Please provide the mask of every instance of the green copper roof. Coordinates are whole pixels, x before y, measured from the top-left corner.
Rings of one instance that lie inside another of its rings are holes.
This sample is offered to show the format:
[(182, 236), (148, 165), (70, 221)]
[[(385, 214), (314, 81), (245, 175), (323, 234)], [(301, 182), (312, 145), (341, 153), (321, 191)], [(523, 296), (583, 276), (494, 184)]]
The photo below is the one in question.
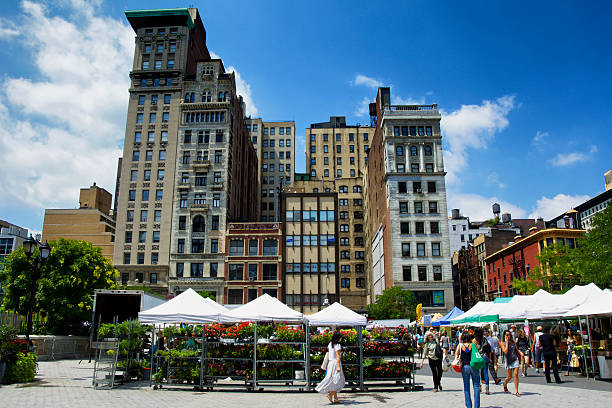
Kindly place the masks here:
[(193, 29), (194, 23), (188, 8), (177, 8), (173, 9), (161, 9), (139, 10), (131, 10), (124, 12), (128, 20), (138, 18), (156, 17), (177, 16), (186, 16), (187, 18), (186, 22), (189, 29)]

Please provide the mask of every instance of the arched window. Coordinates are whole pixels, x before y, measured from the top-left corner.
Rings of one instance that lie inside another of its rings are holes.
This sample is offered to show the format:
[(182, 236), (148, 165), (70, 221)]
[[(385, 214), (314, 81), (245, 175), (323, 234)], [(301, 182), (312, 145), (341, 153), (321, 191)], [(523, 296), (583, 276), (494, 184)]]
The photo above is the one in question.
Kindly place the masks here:
[(189, 102), (192, 103), (195, 101), (194, 96), (195, 96), (193, 92), (191, 93), (190, 94), (190, 98)]
[(425, 145), (425, 152), (424, 152), (426, 156), (432, 156), (432, 146), (430, 145)]
[(206, 89), (205, 89), (202, 94), (202, 102), (211, 102), (211, 94), (210, 90)]
[(410, 152), (411, 156), (418, 156), (418, 153), (417, 146), (411, 146), (410, 148)]
[(218, 102), (221, 102), (223, 97), (223, 92), (219, 92), (218, 95)]
[(189, 93), (186, 93), (185, 95), (184, 102), (187, 103), (189, 102)]
[(193, 218), (192, 225), (192, 232), (205, 232), (205, 220), (203, 216), (199, 215), (197, 215), (197, 216)]
[(224, 94), (223, 101), (227, 101), (229, 94), (230, 93), (226, 92)]

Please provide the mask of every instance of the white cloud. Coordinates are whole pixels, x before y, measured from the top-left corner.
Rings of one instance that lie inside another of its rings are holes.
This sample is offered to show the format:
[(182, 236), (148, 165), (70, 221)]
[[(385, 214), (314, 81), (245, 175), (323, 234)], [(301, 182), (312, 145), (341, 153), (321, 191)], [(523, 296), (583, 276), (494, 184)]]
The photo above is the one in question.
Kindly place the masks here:
[[(78, 200), (79, 188), (89, 186), (93, 181), (114, 193), (116, 165), (124, 135), (129, 79), (126, 74), (133, 63), (134, 33), (128, 25), (119, 20), (101, 16), (93, 11), (99, 2), (90, 3), (80, 0), (65, 3), (71, 17), (52, 16), (43, 4), (23, 0), (15, 26), (18, 32), (14, 38), (26, 53), (31, 54), (33, 74), (29, 77), (6, 77), (0, 83), (0, 157), (4, 169), (0, 174), (1, 208), (10, 205), (23, 205), (29, 207), (73, 207)], [(30, 30), (31, 21), (36, 21), (36, 30)]]
[(499, 188), (504, 188), (507, 186), (503, 183), (502, 183), (497, 172), (493, 172), (488, 175), (487, 180), (490, 184), (494, 184), (495, 185)]
[(550, 133), (537, 130), (536, 134), (532, 140), (532, 144), (538, 146), (545, 144), (547, 138), (548, 138), (549, 134)]
[(369, 105), (371, 102), (370, 98), (366, 97), (364, 97), (359, 104), (356, 109), (355, 114), (356, 116), (361, 117), (368, 116), (369, 114)]
[(377, 88), (383, 86), (383, 82), (379, 81), (374, 78), (366, 76), (367, 75), (357, 74), (351, 83), (355, 86), (363, 85), (372, 88)]
[(473, 221), (482, 221), (493, 218), (492, 207), (493, 203), (499, 203), (501, 208), (502, 213), (509, 212), (513, 218), (524, 218), (527, 212), (520, 207), (506, 201), (501, 200), (497, 197), (488, 197), (477, 194), (459, 193), (452, 191), (448, 191), (448, 197), (449, 211), (454, 208), (460, 209), (462, 214), (468, 217)]
[(392, 96), (392, 104), (395, 105), (420, 105), (425, 104), (425, 97), (419, 98), (421, 99), (416, 99), (409, 97), (408, 98), (398, 97)]
[[(236, 92), (243, 97), (246, 107), (246, 116), (257, 117), (258, 113), (258, 109), (254, 103), (250, 84), (245, 80), (244, 80), (240, 74), (234, 66), (230, 66), (226, 68), (226, 72), (232, 72), (235, 74), (236, 86)], [(217, 59), (222, 59), (220, 56), (211, 51), (210, 53), (212, 58)]]
[(577, 153), (561, 153), (557, 154), (554, 158), (549, 160), (549, 163), (557, 167), (567, 166), (578, 162), (585, 161), (589, 158), (585, 153)]
[(590, 153), (596, 153), (598, 151), (598, 147), (596, 145), (592, 145), (589, 150)]
[(459, 183), (459, 174), (467, 165), (468, 149), (485, 149), (496, 133), (507, 127), (509, 123), (507, 116), (516, 107), (514, 95), (507, 95), (496, 99), (495, 101), (485, 100), (479, 105), (462, 105), (460, 109), (449, 113), (442, 111), (441, 127), (449, 148), (445, 152), (445, 169), (448, 173), (446, 180), (450, 185)]
[(549, 198), (544, 196), (536, 202), (536, 207), (531, 211), (530, 218), (534, 218), (541, 217), (547, 220), (551, 219), (566, 212), (577, 205), (584, 202), (590, 198), (588, 195), (578, 195), (574, 196), (563, 194), (557, 194), (556, 196)]

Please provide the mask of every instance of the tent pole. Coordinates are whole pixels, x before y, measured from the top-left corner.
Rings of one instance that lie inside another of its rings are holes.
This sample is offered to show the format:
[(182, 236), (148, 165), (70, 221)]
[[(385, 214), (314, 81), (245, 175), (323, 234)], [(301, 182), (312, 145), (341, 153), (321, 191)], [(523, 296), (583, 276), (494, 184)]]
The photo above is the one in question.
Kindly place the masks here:
[(595, 366), (593, 354), (593, 350), (590, 327), (589, 317), (590, 316), (586, 315), (586, 321), (589, 339), (589, 343), (591, 358), (592, 367), (593, 371), (593, 379), (595, 379)]
[(585, 373), (588, 380), (589, 377), (588, 372), (588, 367), (586, 357), (586, 351), (584, 346), (585, 346), (583, 339), (583, 335), (582, 322), (580, 316), (578, 316), (579, 323), (580, 329), (580, 335), (582, 350), (583, 357), (585, 369)]

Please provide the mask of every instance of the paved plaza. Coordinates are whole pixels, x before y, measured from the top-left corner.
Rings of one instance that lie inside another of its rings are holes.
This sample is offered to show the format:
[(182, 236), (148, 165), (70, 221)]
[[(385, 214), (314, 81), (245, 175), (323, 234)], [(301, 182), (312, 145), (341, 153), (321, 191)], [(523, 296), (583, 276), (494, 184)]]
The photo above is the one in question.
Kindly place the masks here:
[[(258, 393), (240, 392), (197, 392), (171, 389), (153, 390), (145, 383), (134, 383), (111, 390), (94, 390), (91, 385), (92, 365), (85, 360), (64, 360), (55, 362), (40, 362), (36, 383), (0, 387), (0, 407), (68, 407), (114, 407), (193, 407), (212, 406), (216, 408), (231, 407), (253, 408), (258, 407), (271, 407), (290, 404), (291, 408), (329, 405), (325, 397), (316, 393), (279, 393), (266, 391)], [(536, 406), (540, 408), (566, 406), (570, 404), (575, 407), (612, 407), (612, 383), (587, 380), (578, 376), (563, 377), (566, 382), (560, 385), (546, 384), (543, 376), (522, 378), (520, 388), (523, 397), (504, 394), (501, 386), (491, 385), (491, 395), (481, 395), (481, 407), (527, 407)], [(425, 390), (421, 392), (393, 392), (381, 390), (372, 390), (362, 393), (345, 392), (340, 395), (345, 404), (351, 406), (369, 406), (402, 407), (408, 404), (417, 404), (422, 407), (464, 407), (462, 381), (457, 373), (445, 373), (442, 382), (445, 391), (432, 393), (429, 371), (426, 365), (416, 376), (417, 383), (424, 385)]]

